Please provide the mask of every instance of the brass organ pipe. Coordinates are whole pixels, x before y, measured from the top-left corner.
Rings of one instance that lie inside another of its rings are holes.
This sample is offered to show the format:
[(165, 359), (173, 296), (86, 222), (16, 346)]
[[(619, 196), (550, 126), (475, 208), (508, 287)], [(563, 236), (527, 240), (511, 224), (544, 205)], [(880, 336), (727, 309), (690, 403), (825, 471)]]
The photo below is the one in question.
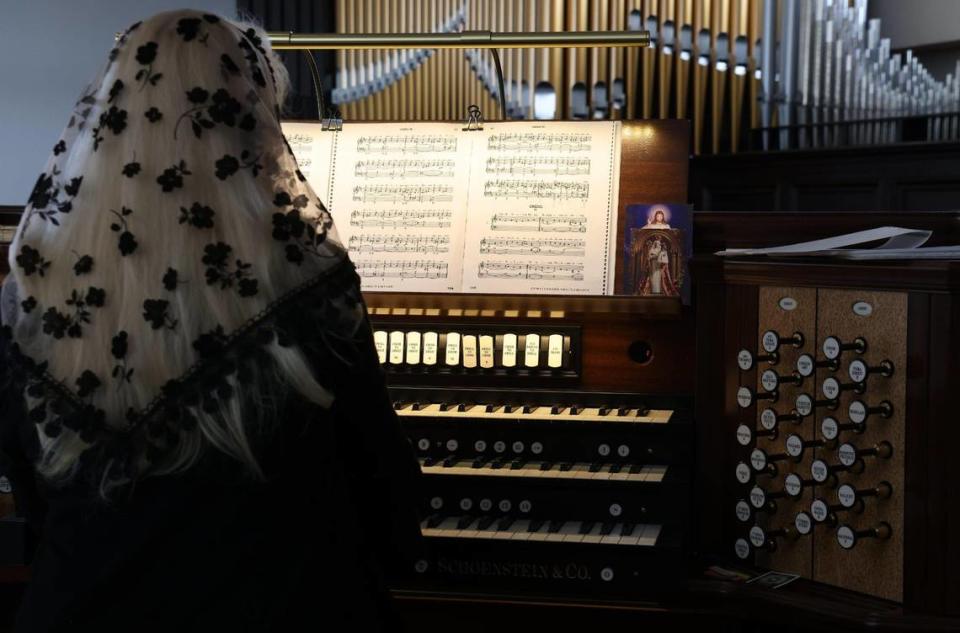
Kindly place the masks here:
[(689, 72), (692, 61), (692, 47), (688, 58), (684, 60), (683, 41), (684, 26), (689, 27), (692, 37), (696, 37), (693, 34), (693, 0), (678, 0), (678, 7), (676, 23), (677, 42), (676, 53), (676, 117), (682, 119), (687, 118), (687, 106), (690, 76)]
[[(634, 118), (638, 117), (639, 111), (637, 107), (638, 67), (639, 56), (637, 50), (632, 47), (626, 50), (626, 67), (625, 90), (627, 105), (626, 118)], [(644, 28), (642, 22), (643, 19), (640, 0), (629, 0), (627, 8), (628, 18), (636, 11), (640, 21), (640, 29)]]
[[(642, 105), (642, 118), (647, 119), (652, 118), (654, 85), (654, 75), (657, 52), (653, 47), (649, 47), (641, 51), (642, 87), (641, 93)], [(645, 29), (648, 18), (656, 15), (656, 0), (644, 0), (644, 7), (642, 17), (642, 22)]]
[[(713, 153), (720, 153), (721, 130), (724, 100), (726, 96), (726, 85), (727, 71), (716, 70), (719, 59), (718, 54), (713, 64), (711, 73), (713, 82), (712, 99), (712, 147)], [(716, 35), (714, 42), (715, 51), (717, 46), (717, 40), (721, 34), (728, 34), (728, 62), (729, 60), (729, 0), (719, 0), (713, 3), (712, 24), (712, 30)]]
[[(705, 105), (708, 80), (714, 63), (713, 54), (713, 38), (715, 34), (710, 28), (711, 0), (697, 0), (695, 7), (694, 23), (695, 39), (695, 52), (696, 60), (693, 67), (694, 81), (693, 117), (694, 135), (694, 153), (699, 155), (702, 151), (702, 145), (705, 125)], [(701, 29), (708, 29), (709, 35), (706, 42), (701, 42), (700, 33)], [(701, 48), (701, 44), (706, 44), (705, 49)], [(706, 67), (700, 62), (706, 61)]]
[(730, 35), (731, 57), (728, 72), (731, 83), (730, 116), (730, 151), (735, 154), (739, 148), (743, 100), (746, 77), (735, 73), (736, 66), (738, 61), (736, 54), (738, 38), (746, 34), (746, 28), (748, 16), (745, 0), (731, 0), (731, 30)]
[[(525, 95), (525, 112), (530, 114), (528, 118), (533, 118), (533, 111), (534, 89), (536, 82), (536, 50), (525, 50), (526, 60), (526, 75), (527, 91)], [(532, 32), (536, 29), (537, 21), (536, 4), (536, 0), (525, 0), (527, 7), (526, 20), (526, 24), (524, 28)]]
[[(659, 88), (658, 92), (659, 100), (659, 109), (658, 114), (659, 118), (664, 119), (669, 117), (670, 93), (673, 73), (672, 56), (676, 54), (676, 32), (673, 8), (673, 0), (660, 0), (659, 18), (660, 48)], [(673, 25), (673, 40), (669, 43), (672, 48), (671, 55), (667, 54), (667, 45), (664, 35), (665, 25), (668, 21)]]

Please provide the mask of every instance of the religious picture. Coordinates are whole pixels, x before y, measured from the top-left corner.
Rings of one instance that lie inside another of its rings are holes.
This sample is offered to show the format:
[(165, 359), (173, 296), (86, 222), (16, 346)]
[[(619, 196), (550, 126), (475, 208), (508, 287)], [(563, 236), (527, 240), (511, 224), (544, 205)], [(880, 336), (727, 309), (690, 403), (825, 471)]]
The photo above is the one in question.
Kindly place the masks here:
[(685, 303), (689, 303), (689, 286), (687, 264), (692, 248), (692, 220), (689, 206), (674, 204), (654, 204), (650, 205), (628, 205), (626, 209), (624, 256), (624, 274), (622, 289), (624, 294), (658, 297), (682, 297)]

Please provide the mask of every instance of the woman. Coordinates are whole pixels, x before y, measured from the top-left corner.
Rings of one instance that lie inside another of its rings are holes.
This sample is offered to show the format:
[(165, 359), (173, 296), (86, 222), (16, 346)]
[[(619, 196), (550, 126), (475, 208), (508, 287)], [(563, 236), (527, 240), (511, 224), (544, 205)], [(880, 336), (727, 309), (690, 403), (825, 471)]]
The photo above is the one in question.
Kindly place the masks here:
[(21, 509), (38, 528), (41, 540), (16, 630), (299, 631), (303, 617), (318, 631), (396, 630), (380, 571), (387, 564), (406, 567), (416, 556), (420, 537), (416, 506), (419, 469), (388, 399), (356, 277), (327, 212), (300, 172), (279, 127), (287, 76), (262, 33), (209, 14), (181, 11), (161, 14), (128, 28), (111, 51), (104, 69), (80, 99), (33, 190), (11, 248), (11, 271), (2, 293), (2, 454)]

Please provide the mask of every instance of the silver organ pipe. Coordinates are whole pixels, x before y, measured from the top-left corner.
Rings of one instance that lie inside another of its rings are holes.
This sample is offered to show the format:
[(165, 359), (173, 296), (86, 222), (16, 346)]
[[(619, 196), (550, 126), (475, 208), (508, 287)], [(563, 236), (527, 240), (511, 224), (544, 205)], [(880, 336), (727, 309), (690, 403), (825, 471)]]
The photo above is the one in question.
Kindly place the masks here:
[[(735, 152), (749, 146), (755, 148), (817, 147), (895, 142), (901, 138), (903, 117), (924, 117), (923, 141), (960, 140), (960, 68), (937, 81), (910, 52), (894, 55), (878, 20), (868, 20), (866, 0), (336, 0), (337, 30), (341, 33), (446, 33), (477, 30), (500, 32), (649, 30), (649, 48), (515, 48), (502, 51), (507, 117), (516, 119), (689, 118), (692, 122), (694, 153)], [(336, 79), (332, 99), (348, 120), (461, 120), (470, 105), (477, 104), (488, 118), (498, 116), (498, 87), (491, 52), (486, 49), (338, 50)]]

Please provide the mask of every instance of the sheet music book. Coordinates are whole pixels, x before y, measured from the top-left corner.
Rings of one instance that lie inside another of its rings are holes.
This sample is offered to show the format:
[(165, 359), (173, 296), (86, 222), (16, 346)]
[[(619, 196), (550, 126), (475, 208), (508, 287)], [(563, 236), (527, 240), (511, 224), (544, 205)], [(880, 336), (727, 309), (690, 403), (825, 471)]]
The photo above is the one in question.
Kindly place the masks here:
[[(728, 257), (745, 256), (826, 257), (855, 260), (899, 260), (922, 259), (960, 259), (960, 246), (941, 246), (920, 248), (931, 237), (932, 231), (887, 226), (822, 239), (776, 247), (753, 249), (729, 249), (717, 252), (718, 256)], [(881, 240), (885, 241), (874, 248), (851, 248)]]
[(543, 294), (609, 294), (613, 291), (621, 122), (514, 122), (486, 123), (481, 131), (464, 131), (461, 123), (412, 122), (347, 124), (337, 132), (323, 131), (319, 123), (284, 123), (283, 128), (305, 176), (331, 212), (341, 237), (369, 291), (452, 292)]

